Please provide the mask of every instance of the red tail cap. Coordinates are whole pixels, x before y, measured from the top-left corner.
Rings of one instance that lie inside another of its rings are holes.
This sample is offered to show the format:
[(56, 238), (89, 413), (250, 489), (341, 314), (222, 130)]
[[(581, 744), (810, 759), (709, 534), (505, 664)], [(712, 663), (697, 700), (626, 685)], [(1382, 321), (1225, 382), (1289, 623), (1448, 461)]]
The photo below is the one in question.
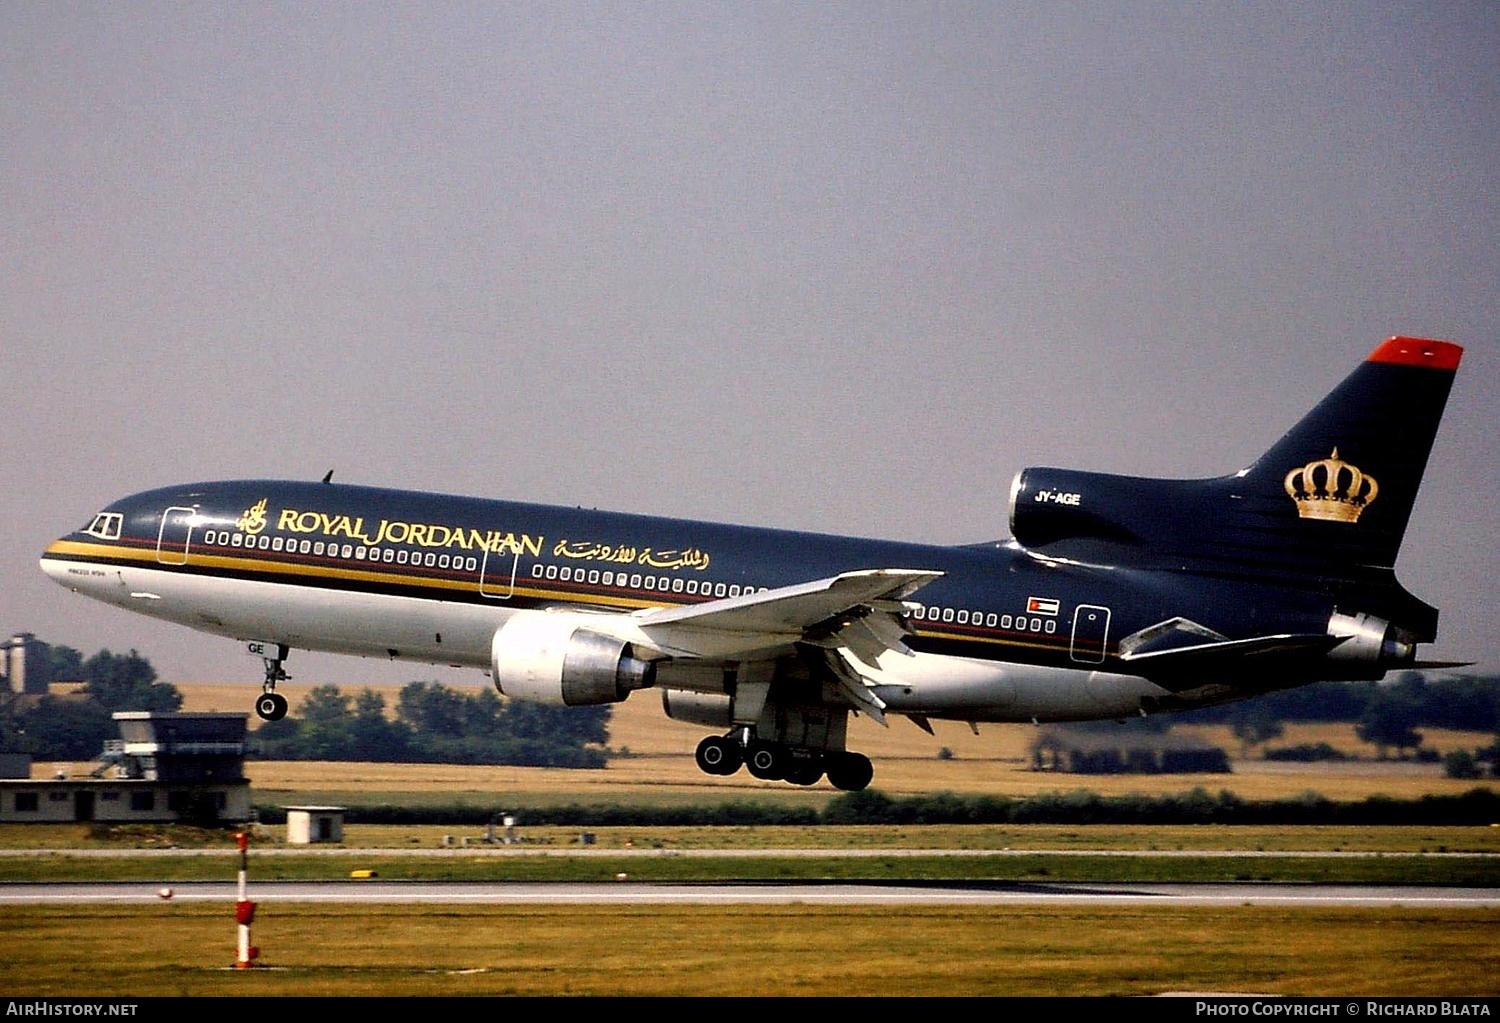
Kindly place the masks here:
[(1378, 346), (1367, 361), (1419, 366), (1450, 371), (1457, 370), (1463, 351), (1461, 346), (1447, 341), (1397, 336), (1393, 336)]

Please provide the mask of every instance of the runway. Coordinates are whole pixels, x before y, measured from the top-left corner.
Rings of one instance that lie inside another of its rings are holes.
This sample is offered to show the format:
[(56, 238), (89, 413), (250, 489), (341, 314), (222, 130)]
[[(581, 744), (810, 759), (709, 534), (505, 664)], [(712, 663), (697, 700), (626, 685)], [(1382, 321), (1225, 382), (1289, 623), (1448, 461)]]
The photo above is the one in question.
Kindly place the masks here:
[[(248, 898), (262, 904), (561, 905), (771, 905), (842, 906), (895, 905), (980, 905), (1241, 906), (1378, 907), (1500, 909), (1500, 888), (1243, 883), (1223, 884), (950, 882), (873, 884), (813, 882), (715, 883), (637, 882), (627, 878), (608, 882), (501, 882), (495, 883), (358, 880), (250, 884)], [(159, 883), (0, 883), (0, 905), (168, 905), (184, 903), (233, 903), (237, 896), (234, 883), (198, 882), (171, 884), (171, 898), (163, 898)]]

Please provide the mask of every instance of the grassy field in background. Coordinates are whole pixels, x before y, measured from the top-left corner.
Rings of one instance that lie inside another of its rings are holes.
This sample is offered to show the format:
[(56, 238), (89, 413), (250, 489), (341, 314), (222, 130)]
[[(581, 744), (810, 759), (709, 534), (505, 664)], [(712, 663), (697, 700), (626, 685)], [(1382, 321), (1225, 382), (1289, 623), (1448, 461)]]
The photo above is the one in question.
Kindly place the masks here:
[[(1277, 746), (1323, 742), (1364, 759), (1348, 762), (1282, 763), (1240, 758), (1241, 746), (1225, 726), (1176, 726), (1175, 733), (1197, 736), (1224, 747), (1234, 759), (1232, 774), (1079, 775), (1030, 771), (1030, 745), (1038, 731), (1032, 725), (982, 725), (977, 736), (959, 722), (932, 722), (937, 735), (930, 736), (899, 716), (885, 729), (863, 716), (851, 720), (849, 746), (870, 755), (875, 765), (874, 787), (894, 797), (945, 791), (1018, 797), (1085, 789), (1105, 795), (1154, 795), (1227, 790), (1247, 800), (1289, 799), (1313, 793), (1344, 802), (1382, 795), (1398, 798), (1461, 794), (1483, 783), (1445, 778), (1440, 765), (1374, 760), (1374, 748), (1357, 740), (1350, 724), (1289, 725)], [(472, 799), (475, 805), (495, 806), (624, 801), (649, 804), (748, 800), (820, 807), (838, 793), (825, 781), (809, 788), (756, 780), (743, 770), (730, 778), (712, 778), (698, 771), (692, 759), (697, 742), (710, 730), (666, 718), (655, 695), (644, 691), (614, 708), (609, 742), (616, 755), (605, 769), (596, 771), (449, 765), (363, 764), (252, 761), (246, 766), (258, 801), (338, 801), (351, 792), (368, 804), (381, 792), (419, 801), (422, 793), (441, 794), (441, 800)], [(258, 684), (180, 684), (185, 710), (249, 712)], [(1494, 738), (1486, 734), (1423, 729), (1425, 745), (1441, 752), (1489, 744)], [(288, 682), (280, 686), (294, 712), (310, 685)], [(74, 773), (86, 765), (36, 764), (35, 776), (46, 777), (60, 767)], [(380, 690), (394, 709), (399, 685)], [(476, 671), (475, 687), (489, 683)]]
[(266, 969), (233, 970), (235, 923), (229, 907), (163, 903), (144, 907), (10, 907), (0, 914), (0, 988), (9, 996), (389, 996), (560, 995), (615, 996), (1099, 996), (1202, 992), (1326, 996), (1495, 996), (1500, 990), (1495, 913), (1457, 910), (1228, 908), (1022, 907), (744, 907), (441, 907), (264, 905), (252, 930)]

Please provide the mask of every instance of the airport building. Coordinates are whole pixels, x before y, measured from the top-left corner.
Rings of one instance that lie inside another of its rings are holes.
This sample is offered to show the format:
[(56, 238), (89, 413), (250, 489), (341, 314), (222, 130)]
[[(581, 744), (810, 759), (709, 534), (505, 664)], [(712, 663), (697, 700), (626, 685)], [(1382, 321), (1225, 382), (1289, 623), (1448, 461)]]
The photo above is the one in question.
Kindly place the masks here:
[(50, 658), (47, 645), (32, 634), (23, 632), (15, 634), (11, 639), (0, 642), (0, 678), (11, 693), (19, 694), (46, 694), (51, 681)]
[(243, 773), (248, 714), (160, 712), (115, 712), (121, 738), (107, 742), (96, 767), (87, 776), (40, 779), (0, 778), (0, 823), (66, 823), (70, 822), (236, 824), (249, 820), (251, 808), (249, 782)]

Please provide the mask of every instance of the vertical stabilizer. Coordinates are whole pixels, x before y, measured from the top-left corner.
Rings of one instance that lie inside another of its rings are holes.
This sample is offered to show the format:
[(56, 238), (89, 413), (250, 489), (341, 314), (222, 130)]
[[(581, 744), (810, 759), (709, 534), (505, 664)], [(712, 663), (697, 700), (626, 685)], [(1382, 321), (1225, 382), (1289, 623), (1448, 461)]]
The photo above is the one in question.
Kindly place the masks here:
[(1462, 353), (1461, 346), (1442, 341), (1393, 336), (1385, 342), (1250, 468), (1239, 475), (1236, 490), (1257, 509), (1264, 541), (1299, 552), (1308, 562), (1337, 572), (1393, 568)]

